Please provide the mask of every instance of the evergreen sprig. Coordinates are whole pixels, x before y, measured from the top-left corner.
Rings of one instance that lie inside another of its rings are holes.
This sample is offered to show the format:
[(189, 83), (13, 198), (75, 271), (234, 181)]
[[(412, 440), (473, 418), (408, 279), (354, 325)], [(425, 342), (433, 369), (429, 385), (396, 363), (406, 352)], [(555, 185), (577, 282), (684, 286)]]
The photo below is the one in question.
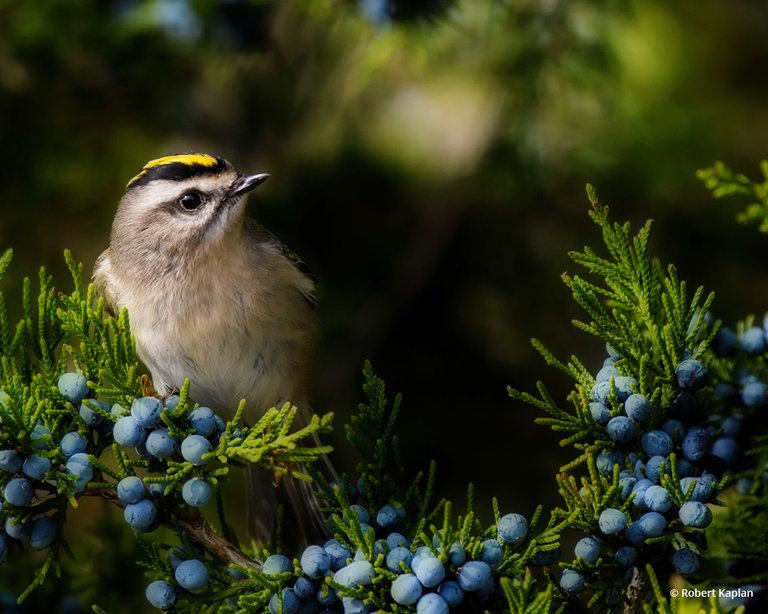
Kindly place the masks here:
[[(311, 482), (311, 477), (307, 472), (292, 466), (304, 463), (315, 463), (333, 450), (332, 446), (300, 446), (299, 442), (332, 431), (333, 413), (328, 413), (321, 417), (314, 415), (306, 426), (293, 431), (299, 408), (287, 403), (280, 408), (271, 408), (252, 426), (244, 431), (243, 435), (222, 450), (218, 454), (227, 458), (252, 463), (277, 475), (291, 475), (295, 478)], [(242, 402), (231, 424), (235, 425), (239, 423), (246, 405)], [(236, 437), (233, 430), (231, 434)]]
[(724, 198), (734, 196), (744, 196), (751, 200), (744, 210), (737, 214), (737, 220), (742, 223), (758, 222), (760, 232), (768, 232), (768, 160), (762, 160), (759, 165), (762, 176), (762, 181), (755, 181), (743, 174), (735, 172), (721, 161), (715, 162), (712, 166), (697, 170), (697, 176), (712, 193), (715, 198)]
[(139, 389), (140, 379), (140, 366), (135, 350), (135, 343), (130, 331), (129, 318), (126, 310), (121, 310), (117, 317), (108, 314), (103, 299), (96, 297), (94, 284), (83, 286), (83, 265), (76, 262), (68, 249), (65, 253), (65, 259), (73, 281), (74, 289), (70, 294), (61, 296), (61, 304), (57, 311), (62, 330), (69, 342), (62, 348), (72, 359), (76, 367), (82, 371), (92, 385), (95, 392), (128, 407)]
[(675, 367), (686, 353), (689, 358), (699, 358), (708, 347), (715, 331), (705, 323), (704, 317), (714, 298), (713, 292), (705, 296), (700, 286), (689, 300), (686, 282), (679, 280), (674, 265), (663, 268), (649, 251), (650, 220), (632, 237), (630, 223), (612, 223), (608, 217), (608, 208), (600, 205), (593, 189), (588, 187), (588, 194), (592, 208), (589, 215), (601, 229), (604, 243), (609, 253), (609, 258), (603, 258), (589, 248), (569, 254), (574, 261), (599, 278), (599, 283), (590, 282), (580, 277), (564, 274), (563, 279), (571, 290), (574, 298), (585, 310), (592, 321), (574, 321), (574, 325), (604, 340), (621, 358), (617, 362), (620, 367), (638, 380), (639, 392), (648, 395), (662, 390), (657, 402), (664, 405), (669, 403), (673, 393), (671, 385), (675, 377)]
[[(768, 447), (759, 441), (748, 450), (757, 463), (743, 463), (735, 450), (741, 420), (756, 418), (767, 397), (760, 395), (763, 378), (768, 377), (765, 346), (759, 343), (768, 336), (752, 317), (739, 324), (736, 331), (721, 329), (709, 312), (714, 297), (699, 287), (691, 294), (673, 266), (664, 267), (650, 254), (650, 221), (633, 234), (629, 224), (612, 223), (590, 187), (591, 217), (600, 228), (606, 252), (605, 256), (588, 247), (570, 254), (574, 262), (586, 270), (587, 276), (564, 274), (562, 278), (587, 317), (573, 322), (576, 327), (605, 341), (609, 356), (595, 377), (575, 355), (562, 362), (535, 338), (532, 343), (547, 363), (575, 382), (567, 398), (573, 408), (567, 409), (554, 399), (542, 382), (537, 383), (538, 395), (511, 389), (509, 394), (543, 411), (537, 421), (564, 435), (560, 445), (574, 447), (578, 454), (561, 468), (557, 481), (564, 506), (553, 511), (551, 517), (563, 521), (560, 531), (575, 530), (584, 536), (581, 552), (587, 557), (559, 563), (563, 570), (556, 596), (571, 601), (582, 591), (587, 591), (586, 608), (612, 611), (624, 602), (629, 611), (672, 612), (679, 606), (659, 580), (679, 568), (697, 583), (698, 557), (712, 556), (702, 532), (711, 522), (711, 511), (700, 504), (724, 505), (715, 497), (726, 489), (740, 466), (757, 467), (739, 475), (751, 485), (751, 499), (740, 503), (744, 508), (717, 515), (708, 537), (728, 550), (727, 556), (752, 565), (742, 579), (720, 580), (719, 584), (767, 581), (765, 552), (749, 538), (764, 529), (765, 483), (764, 462), (768, 460)], [(739, 398), (739, 392), (748, 385), (757, 386), (757, 393)], [(614, 559), (619, 549), (630, 547), (631, 554)], [(695, 432), (701, 443), (683, 436)], [(758, 341), (751, 345), (742, 339), (750, 336)], [(710, 610), (719, 611), (713, 600)]]
[[(637, 381), (637, 391), (647, 396), (655, 408), (668, 407), (677, 393), (675, 367), (684, 358), (700, 358), (707, 349), (718, 329), (704, 321), (714, 297), (713, 292), (706, 295), (700, 286), (689, 299), (687, 284), (679, 279), (674, 266), (663, 267), (651, 254), (649, 246), (651, 222), (646, 222), (634, 236), (629, 223), (620, 224), (609, 220), (607, 207), (600, 205), (593, 187), (588, 186), (587, 193), (591, 204), (590, 217), (600, 229), (608, 255), (601, 256), (589, 247), (569, 253), (572, 260), (594, 277), (595, 281), (566, 273), (562, 277), (574, 299), (584, 310), (589, 319), (572, 321), (576, 327), (603, 340), (617, 357), (616, 366)], [(589, 412), (590, 393), (595, 383), (594, 376), (575, 355), (567, 362), (559, 361), (537, 338), (531, 341), (547, 363), (575, 380), (575, 387), (568, 399), (574, 407), (573, 411), (565, 411), (554, 401), (542, 382), (537, 382), (538, 396), (509, 387), (510, 395), (544, 411), (549, 416), (537, 418), (536, 422), (568, 435), (560, 442), (562, 446), (574, 445), (583, 451), (588, 447), (608, 443), (604, 430), (597, 428)], [(609, 397), (614, 413), (621, 409), (614, 386)], [(583, 453), (575, 462), (585, 462), (589, 454)]]
[(546, 583), (543, 589), (535, 581), (531, 573), (527, 571), (523, 578), (507, 577), (501, 579), (500, 585), (506, 599), (506, 603), (509, 611), (522, 614), (544, 614), (554, 611), (554, 601), (553, 586)]
[(380, 506), (392, 499), (403, 501), (406, 495), (404, 488), (404, 470), (400, 451), (398, 434), (393, 430), (401, 408), (402, 398), (398, 393), (390, 405), (388, 400), (384, 381), (374, 373), (371, 363), (366, 360), (363, 370), (363, 391), (368, 401), (359, 404), (357, 413), (345, 427), (347, 439), (363, 459), (358, 466), (358, 473), (365, 485), (366, 495), (373, 506)]

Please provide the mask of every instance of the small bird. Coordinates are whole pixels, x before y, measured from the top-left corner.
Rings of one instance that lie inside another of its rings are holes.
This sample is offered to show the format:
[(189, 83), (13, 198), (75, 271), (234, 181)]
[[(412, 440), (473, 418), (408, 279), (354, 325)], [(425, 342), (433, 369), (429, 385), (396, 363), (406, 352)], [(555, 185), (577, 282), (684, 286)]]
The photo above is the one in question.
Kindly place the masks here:
[[(98, 258), (92, 279), (111, 311), (127, 308), (138, 356), (150, 371), (154, 388), (162, 396), (179, 389), (189, 377), (191, 399), (215, 408), (232, 411), (243, 398), (252, 418), (269, 408), (289, 401), (306, 411), (309, 368), (316, 338), (315, 301), (316, 280), (303, 262), (276, 237), (245, 215), (246, 195), (269, 177), (266, 173), (242, 176), (227, 160), (200, 152), (165, 156), (147, 163), (126, 187), (113, 222), (109, 248)], [(271, 537), (278, 495), (267, 472), (252, 471), (249, 515), (256, 538), (266, 542)], [(315, 497), (305, 483), (287, 479), (285, 487), (305, 537), (323, 532), (322, 520)]]

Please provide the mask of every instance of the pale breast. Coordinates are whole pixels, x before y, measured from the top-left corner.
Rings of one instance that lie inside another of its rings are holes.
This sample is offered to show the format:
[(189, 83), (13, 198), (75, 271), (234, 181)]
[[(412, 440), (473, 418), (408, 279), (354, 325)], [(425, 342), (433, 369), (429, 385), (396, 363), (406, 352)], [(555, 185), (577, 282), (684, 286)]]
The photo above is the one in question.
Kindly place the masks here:
[(190, 378), (192, 396), (196, 401), (224, 410), (234, 411), (241, 399), (246, 399), (249, 408), (260, 411), (289, 400), (296, 402), (304, 398), (309, 359), (315, 336), (313, 313), (299, 290), (287, 284), (279, 283), (280, 275), (249, 276), (247, 284), (229, 284), (216, 280), (204, 291), (189, 280), (165, 283), (163, 289), (150, 300), (128, 297), (123, 301), (128, 310), (139, 356), (151, 372), (156, 391), (166, 393), (183, 385), (185, 378)]
[(108, 251), (100, 258), (94, 273), (94, 279), (105, 298), (115, 309), (127, 307), (139, 357), (150, 371), (155, 389), (164, 394), (180, 389), (186, 378), (190, 379), (192, 400), (223, 410), (234, 411), (241, 399), (246, 399), (249, 409), (258, 412), (286, 401), (299, 402), (306, 398), (307, 373), (316, 335), (314, 314), (306, 297), (308, 279), (271, 243), (259, 243), (251, 240), (238, 244), (229, 243), (185, 271), (177, 270), (175, 275), (152, 275), (149, 271), (116, 270)]

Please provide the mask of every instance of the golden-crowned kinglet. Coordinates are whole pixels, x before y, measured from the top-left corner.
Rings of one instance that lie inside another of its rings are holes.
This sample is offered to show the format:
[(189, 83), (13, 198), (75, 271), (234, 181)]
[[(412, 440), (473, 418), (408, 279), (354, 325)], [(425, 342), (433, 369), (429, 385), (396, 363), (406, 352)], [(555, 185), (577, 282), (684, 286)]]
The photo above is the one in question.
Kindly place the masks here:
[[(305, 406), (308, 369), (316, 331), (313, 309), (315, 280), (297, 256), (285, 247), (278, 239), (245, 215), (246, 194), (270, 177), (266, 174), (242, 175), (225, 159), (201, 153), (169, 155), (149, 162), (127, 185), (114, 219), (109, 247), (98, 259), (93, 276), (96, 287), (112, 310), (127, 308), (138, 355), (150, 371), (155, 390), (162, 395), (179, 388), (190, 378), (190, 397), (203, 404), (231, 412), (245, 398), (249, 412), (259, 412), (287, 401)], [(249, 514), (258, 538), (268, 539), (274, 519), (275, 489), (262, 478)], [(293, 506), (316, 505), (308, 493), (288, 492)], [(312, 509), (305, 519), (297, 511), (304, 525), (321, 522)], [(286, 488), (304, 488), (289, 479)], [(303, 525), (305, 535), (315, 530)]]

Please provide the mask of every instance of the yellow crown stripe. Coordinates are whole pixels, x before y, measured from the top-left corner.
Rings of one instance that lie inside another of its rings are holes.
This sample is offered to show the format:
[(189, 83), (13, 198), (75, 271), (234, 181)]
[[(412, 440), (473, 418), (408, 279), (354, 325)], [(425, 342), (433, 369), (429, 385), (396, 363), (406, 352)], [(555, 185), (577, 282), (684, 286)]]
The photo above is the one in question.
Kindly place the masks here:
[(179, 154), (166, 156), (147, 162), (139, 173), (128, 182), (127, 187), (132, 184), (144, 175), (150, 169), (161, 166), (177, 163), (189, 166), (195, 166), (212, 167), (217, 165), (219, 161), (216, 157), (208, 154), (192, 153), (190, 154)]
[(185, 154), (171, 155), (163, 157), (150, 161), (144, 166), (143, 170), (147, 170), (154, 167), (161, 166), (169, 164), (178, 163), (190, 166), (194, 165), (212, 167), (218, 163), (218, 159), (212, 155), (206, 154), (193, 153), (191, 154)]

